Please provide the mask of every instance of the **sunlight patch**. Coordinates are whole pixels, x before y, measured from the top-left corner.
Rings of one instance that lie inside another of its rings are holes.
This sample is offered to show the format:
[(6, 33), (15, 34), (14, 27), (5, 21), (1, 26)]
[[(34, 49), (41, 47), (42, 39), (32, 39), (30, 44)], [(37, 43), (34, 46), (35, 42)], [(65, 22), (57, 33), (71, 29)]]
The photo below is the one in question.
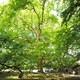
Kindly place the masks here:
[(8, 3), (8, 0), (0, 0), (0, 5)]

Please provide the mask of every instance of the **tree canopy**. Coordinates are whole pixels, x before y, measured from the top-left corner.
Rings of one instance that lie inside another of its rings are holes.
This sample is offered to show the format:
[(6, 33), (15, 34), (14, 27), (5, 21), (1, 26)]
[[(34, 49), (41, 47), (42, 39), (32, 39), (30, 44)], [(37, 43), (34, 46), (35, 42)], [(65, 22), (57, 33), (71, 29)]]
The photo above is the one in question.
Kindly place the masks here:
[(76, 60), (79, 60), (80, 55), (77, 57), (78, 54), (76, 53), (80, 52), (80, 11), (80, 1), (78, 0), (37, 0), (9, 0), (7, 4), (3, 5), (0, 6), (0, 67), (1, 69), (8, 68), (8, 67), (4, 65), (16, 66), (23, 70), (31, 69), (38, 69), (39, 72), (43, 72), (43, 68), (53, 68), (57, 71), (63, 67), (65, 66), (68, 67), (73, 66), (74, 62), (76, 62)]

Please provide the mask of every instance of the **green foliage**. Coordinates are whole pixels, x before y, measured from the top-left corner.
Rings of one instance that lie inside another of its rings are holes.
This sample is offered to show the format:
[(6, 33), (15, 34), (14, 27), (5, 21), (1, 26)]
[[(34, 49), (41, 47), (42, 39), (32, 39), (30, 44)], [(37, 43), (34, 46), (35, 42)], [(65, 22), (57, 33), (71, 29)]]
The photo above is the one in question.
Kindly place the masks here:
[[(80, 43), (80, 32), (79, 24), (80, 26), (79, 18), (77, 18), (77, 16), (80, 15), (76, 13), (72, 18), (73, 13), (79, 5), (77, 4), (78, 2), (67, 4), (69, 5), (74, 4), (72, 5), (63, 12), (64, 20), (64, 21), (68, 22), (71, 17), (71, 19), (68, 25), (67, 26), (63, 25), (63, 27), (59, 26), (61, 25), (61, 20), (59, 23), (59, 20), (60, 16), (54, 15), (55, 13), (54, 14), (55, 8), (54, 3), (55, 1), (57, 6), (60, 3), (55, 0), (49, 0), (51, 1), (43, 0), (9, 0), (9, 4), (0, 6), (0, 45), (0, 63), (4, 63), (8, 65), (16, 65), (20, 66), (21, 69), (38, 69), (42, 70), (42, 68), (54, 68), (57, 70), (64, 66), (71, 66), (75, 61), (75, 53), (70, 53), (70, 51), (74, 51), (78, 52), (77, 47), (79, 50), (79, 46), (80, 47), (78, 43)], [(63, 9), (59, 8), (55, 10), (56, 11), (60, 9), (60, 11)], [(52, 9), (53, 13), (51, 15), (51, 11)], [(78, 5), (76, 7), (74, 6), (73, 5)], [(72, 27), (72, 23), (74, 23), (74, 24)], [(62, 12), (58, 12), (59, 14)], [(72, 10), (71, 12), (69, 11)], [(76, 21), (75, 19), (76, 18)]]
[(25, 9), (27, 7), (25, 6), (31, 3), (31, 0), (10, 0), (10, 4), (9, 4), (12, 9), (14, 9), (14, 11), (21, 9)]
[[(74, 27), (79, 28), (80, 26), (79, 22), (80, 24), (79, 19), (80, 21), (80, 1), (78, 0), (66, 0), (68, 3), (69, 1), (68, 6), (62, 13), (63, 19), (63, 23), (62, 24), (66, 23), (67, 24), (70, 20), (72, 24), (72, 27), (76, 26)], [(66, 2), (65, 3), (66, 5)]]

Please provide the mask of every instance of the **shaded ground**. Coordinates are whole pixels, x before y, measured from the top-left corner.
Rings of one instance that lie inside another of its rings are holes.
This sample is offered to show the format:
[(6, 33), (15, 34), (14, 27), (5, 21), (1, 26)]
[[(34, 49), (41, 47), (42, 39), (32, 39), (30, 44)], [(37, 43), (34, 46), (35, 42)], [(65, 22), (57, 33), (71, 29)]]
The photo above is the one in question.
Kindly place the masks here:
[(64, 80), (80, 80), (80, 77), (69, 77), (71, 78), (67, 78)]
[[(29, 73), (25, 72), (24, 71), (23, 76), (21, 79), (24, 80), (22, 79), (29, 80), (27, 79), (32, 80), (36, 80), (34, 79), (39, 80), (80, 80), (80, 75), (70, 75), (57, 73), (45, 73), (47, 74), (41, 73)], [(19, 79), (18, 77), (19, 73), (20, 72), (0, 72), (0, 80), (3, 79), (1, 80), (6, 79)]]

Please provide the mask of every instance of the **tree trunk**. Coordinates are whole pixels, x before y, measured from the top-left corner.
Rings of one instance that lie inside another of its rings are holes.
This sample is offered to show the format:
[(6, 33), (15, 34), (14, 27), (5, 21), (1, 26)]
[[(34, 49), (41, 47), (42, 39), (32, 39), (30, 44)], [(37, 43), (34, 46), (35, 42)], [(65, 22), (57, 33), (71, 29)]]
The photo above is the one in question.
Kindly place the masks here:
[(44, 61), (44, 57), (42, 55), (39, 59), (37, 66), (38, 68), (38, 72), (39, 72), (43, 73), (43, 69)]

